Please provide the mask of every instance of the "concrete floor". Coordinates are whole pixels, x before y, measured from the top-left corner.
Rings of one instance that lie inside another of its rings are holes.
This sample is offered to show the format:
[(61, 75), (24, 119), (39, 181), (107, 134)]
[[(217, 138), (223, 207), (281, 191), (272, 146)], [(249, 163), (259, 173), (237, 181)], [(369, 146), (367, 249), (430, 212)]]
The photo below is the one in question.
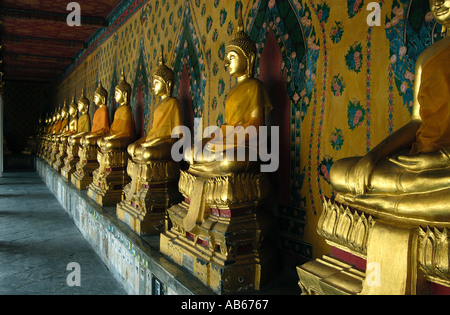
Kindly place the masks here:
[[(122, 286), (118, 283), (92, 248), (82, 235), (71, 219), (35, 172), (5, 172), (0, 179), (0, 295), (108, 295), (117, 295), (126, 294)], [(70, 262), (76, 262), (79, 266), (79, 278), (76, 269), (68, 268)], [(72, 280), (79, 280), (80, 286), (70, 286)]]

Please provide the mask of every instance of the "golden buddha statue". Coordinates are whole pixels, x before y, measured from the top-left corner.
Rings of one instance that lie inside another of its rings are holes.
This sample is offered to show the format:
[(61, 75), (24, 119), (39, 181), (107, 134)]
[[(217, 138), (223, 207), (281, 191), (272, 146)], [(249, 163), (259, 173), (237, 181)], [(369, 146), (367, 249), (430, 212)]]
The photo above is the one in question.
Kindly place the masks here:
[(68, 110), (67, 105), (65, 100), (63, 106), (60, 110), (59, 119), (58, 123), (55, 126), (53, 131), (52, 144), (52, 148), (51, 155), (49, 161), (49, 165), (53, 167), (56, 161), (56, 158), (59, 152), (59, 147), (61, 139), (61, 136), (67, 131), (68, 127), (68, 121), (69, 119), (68, 114)]
[(93, 172), (93, 181), (88, 187), (88, 196), (102, 206), (117, 204), (121, 199), (123, 187), (130, 179), (126, 171), (128, 157), (127, 150), (128, 145), (134, 141), (136, 132), (133, 114), (130, 104), (131, 92), (131, 85), (126, 81), (123, 71), (120, 80), (115, 89), (115, 99), (119, 106), (115, 113), (113, 122), (111, 125), (109, 133), (97, 140), (98, 149), (97, 160), (100, 163), (98, 169)]
[[(326, 200), (317, 231), (333, 246), (366, 259), (367, 266), (377, 266), (376, 270), (367, 270), (365, 275), (351, 290), (349, 285), (345, 289), (353, 294), (417, 294), (429, 289), (429, 282), (450, 287), (449, 259), (439, 262), (440, 257), (447, 255), (449, 249), (447, 231), (450, 225), (449, 193), (450, 189), (450, 32), (445, 38), (427, 48), (419, 57), (416, 64), (413, 111), (411, 121), (387, 137), (363, 157), (351, 157), (336, 161), (330, 171), (331, 184), (337, 193), (335, 200)], [(298, 268), (301, 286), (308, 292), (312, 283), (309, 279), (315, 278), (315, 289), (320, 281), (330, 286), (330, 279), (318, 280), (328, 266), (323, 268), (318, 260)], [(432, 13), (436, 21), (446, 29), (450, 26), (450, 5), (448, 1), (429, 0)], [(342, 280), (345, 276), (334, 273), (332, 278)], [(373, 277), (380, 281), (374, 282)]]
[(225, 111), (227, 122), (222, 128), (225, 132), (207, 140), (203, 151), (215, 152), (216, 160), (204, 158), (197, 152), (191, 153), (189, 171), (180, 171), (179, 190), (186, 200), (167, 209), (165, 229), (160, 238), (160, 251), (178, 264), (189, 267), (190, 271), (215, 292), (221, 294), (228, 294), (243, 290), (260, 290), (274, 273), (273, 267), (275, 259), (274, 242), (270, 234), (271, 220), (268, 199), (270, 192), (270, 181), (267, 173), (262, 173), (252, 166), (258, 161), (250, 161), (247, 154), (244, 161), (237, 161), (226, 152), (229, 147), (244, 146), (247, 152), (252, 149), (248, 144), (250, 136), (243, 143), (235, 144), (234, 137), (225, 127), (258, 127), (265, 124), (265, 116), (271, 108), (269, 99), (262, 83), (253, 77), (253, 67), (256, 54), (256, 45), (244, 31), (242, 18), (240, 18), (238, 30), (226, 49), (225, 65), (230, 75), (239, 79), (225, 100)]
[(46, 126), (45, 124), (43, 135), (41, 136), (41, 140), (39, 152), (38, 156), (45, 161), (47, 153), (49, 141), (49, 137), (52, 129), (53, 119), (54, 115), (50, 113), (47, 113), (46, 120)]
[[(79, 150), (78, 152), (79, 160), (76, 165), (76, 171), (71, 178), (71, 182), (79, 189), (85, 189), (92, 181), (93, 173), (99, 166), (97, 159), (97, 140), (108, 133), (110, 128), (109, 119), (109, 110), (107, 105), (108, 93), (100, 82), (94, 93), (94, 104), (98, 107), (94, 114), (92, 127), (88, 133), (81, 132), (71, 137), (71, 142), (75, 144), (79, 144)], [(89, 102), (86, 98), (81, 103), (81, 98), (78, 105), (86, 110), (86, 115), (88, 115)], [(90, 118), (86, 119), (90, 124)]]
[(179, 163), (172, 160), (171, 155), (171, 148), (176, 139), (171, 138), (172, 128), (183, 125), (179, 102), (176, 98), (172, 96), (174, 79), (174, 71), (166, 66), (161, 52), (159, 65), (153, 73), (152, 89), (155, 95), (160, 98), (153, 115), (153, 124), (151, 129), (144, 137), (129, 145), (127, 149), (129, 156), (127, 171), (132, 181), (124, 187), (124, 200), (118, 204), (116, 213), (119, 219), (125, 222), (135, 231), (139, 234), (152, 234), (161, 232), (164, 225), (165, 210), (170, 206), (180, 201), (181, 197), (177, 189), (180, 168)]
[(84, 92), (82, 91), (80, 99), (78, 100), (78, 104), (75, 104), (74, 99), (72, 102), (73, 112), (78, 111), (81, 115), (73, 119), (70, 124), (69, 130), (66, 134), (68, 135), (67, 142), (67, 147), (66, 151), (67, 155), (64, 161), (64, 166), (61, 170), (61, 174), (67, 179), (70, 180), (71, 174), (75, 171), (75, 167), (79, 160), (78, 152), (80, 147), (80, 139), (90, 131), (90, 124), (89, 105), (90, 103), (88, 99), (84, 96)]
[(53, 167), (57, 172), (61, 171), (64, 165), (64, 161), (67, 156), (67, 143), (68, 137), (76, 132), (78, 127), (78, 112), (77, 105), (73, 97), (70, 105), (69, 105), (67, 118), (68, 122), (65, 128), (61, 132), (58, 138), (59, 146), (59, 150), (55, 158), (55, 162), (53, 163)]

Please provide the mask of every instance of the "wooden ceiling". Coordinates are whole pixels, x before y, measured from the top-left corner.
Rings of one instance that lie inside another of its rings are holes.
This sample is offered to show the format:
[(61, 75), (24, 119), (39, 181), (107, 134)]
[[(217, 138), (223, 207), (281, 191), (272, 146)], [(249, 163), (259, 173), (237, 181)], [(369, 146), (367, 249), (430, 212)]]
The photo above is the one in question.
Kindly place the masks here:
[(88, 42), (92, 35), (102, 28), (107, 27), (115, 11), (126, 3), (126, 0), (77, 0), (81, 10), (81, 26), (68, 26), (67, 17), (73, 10), (67, 10), (67, 5), (72, 1), (68, 0), (0, 0), (0, 58), (1, 62), (0, 67), (2, 74), (0, 78), (3, 82), (10, 81), (24, 81), (53, 82), (66, 71), (76, 58), (87, 46)]

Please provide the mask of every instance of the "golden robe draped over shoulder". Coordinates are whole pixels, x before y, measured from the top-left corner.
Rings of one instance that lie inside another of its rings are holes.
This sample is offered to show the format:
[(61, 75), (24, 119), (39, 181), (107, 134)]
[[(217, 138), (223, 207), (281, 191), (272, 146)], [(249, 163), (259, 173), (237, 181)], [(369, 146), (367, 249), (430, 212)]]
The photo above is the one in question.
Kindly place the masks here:
[(52, 133), (56, 134), (57, 132), (58, 134), (61, 129), (62, 122), (61, 120), (57, 122), (52, 128)]
[(421, 125), (416, 136), (416, 140), (411, 149), (411, 154), (433, 152), (446, 147), (450, 147), (450, 49), (446, 48), (433, 56), (424, 64), (421, 79), (421, 84), (418, 95), (418, 100), (420, 104), (420, 115), (422, 119)]
[(146, 137), (145, 141), (148, 141), (152, 139), (163, 137), (170, 136), (173, 128), (177, 126), (183, 125), (183, 122), (179, 103), (177, 99), (173, 97), (167, 97), (166, 99), (162, 100), (155, 110), (153, 117), (153, 122), (152, 129), (148, 133)]
[(256, 110), (261, 109), (266, 116), (272, 108), (269, 98), (262, 82), (256, 79), (250, 78), (238, 84), (230, 91), (225, 102), (226, 124), (234, 126), (241, 125), (244, 127), (248, 126), (250, 123), (256, 127), (263, 125), (265, 125), (265, 120), (257, 119), (252, 118), (252, 113)]
[[(264, 126), (266, 116), (272, 109), (272, 105), (262, 82), (253, 78), (248, 79), (239, 83), (231, 90), (226, 99), (225, 104), (226, 123), (221, 127), (223, 138), (223, 142), (226, 143), (229, 136), (226, 131), (226, 126), (241, 126), (246, 129), (249, 126), (255, 126), (257, 131), (259, 126)], [(258, 117), (254, 117), (256, 112), (263, 113)], [(246, 141), (248, 141), (248, 135), (246, 135)]]
[(91, 128), (90, 127), (90, 118), (88, 114), (84, 114), (80, 116), (78, 120), (78, 127), (77, 132), (89, 132)]
[(64, 131), (64, 129), (68, 126), (69, 120), (68, 118), (65, 118), (62, 122), (60, 130), (60, 132)]
[(121, 105), (116, 111), (114, 116), (114, 120), (111, 126), (110, 131), (110, 135), (118, 135), (119, 137), (128, 138), (134, 139), (136, 131), (135, 128), (134, 118), (131, 107), (128, 105)]
[(109, 123), (109, 111), (107, 106), (103, 106), (98, 108), (94, 114), (92, 127), (91, 132), (94, 133), (101, 131), (103, 131), (103, 135), (107, 134), (109, 131), (110, 126)]

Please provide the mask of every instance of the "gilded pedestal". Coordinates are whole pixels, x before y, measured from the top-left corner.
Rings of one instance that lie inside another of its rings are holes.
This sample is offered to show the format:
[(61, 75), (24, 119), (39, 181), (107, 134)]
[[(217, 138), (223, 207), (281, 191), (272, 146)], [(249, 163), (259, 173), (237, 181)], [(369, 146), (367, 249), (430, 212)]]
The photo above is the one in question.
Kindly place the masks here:
[[(182, 171), (180, 176), (179, 189), (186, 200), (181, 203), (177, 204), (168, 209), (166, 220), (165, 232), (161, 234), (160, 245), (160, 251), (178, 264), (186, 268), (204, 283), (219, 294), (231, 294), (242, 291), (257, 290), (274, 274), (274, 248), (270, 234), (271, 222), (267, 201), (270, 191), (270, 183), (266, 173), (244, 173), (226, 176), (209, 177), (205, 174), (201, 176), (196, 176), (188, 172)], [(199, 218), (192, 228), (186, 225), (186, 221), (190, 214), (200, 212)]]
[(52, 168), (53, 166), (53, 165), (56, 161), (56, 157), (59, 151), (59, 143), (56, 137), (57, 136), (53, 136), (51, 141), (47, 155), (47, 162)]
[(71, 177), (71, 181), (78, 189), (82, 190), (86, 189), (88, 185), (92, 183), (93, 177), (93, 173), (99, 166), (97, 159), (97, 153), (98, 149), (97, 146), (87, 146), (83, 147), (80, 147), (78, 152), (79, 160), (76, 165), (76, 170)]
[(61, 170), (61, 174), (68, 180), (70, 181), (73, 173), (76, 171), (76, 166), (80, 159), (79, 160), (78, 152), (80, 148), (79, 144), (75, 142), (74, 144), (69, 143), (67, 144), (67, 148), (66, 152), (67, 154), (64, 160), (64, 166)]
[(377, 295), (394, 294), (399, 295), (430, 294), (430, 285), (435, 284), (446, 287), (450, 287), (448, 228), (450, 227), (450, 220), (433, 220), (417, 219), (400, 216), (390, 213), (382, 213), (374, 209), (360, 207), (353, 205), (339, 203), (334, 200), (326, 199), (323, 204), (323, 210), (317, 228), (318, 234), (324, 238), (328, 244), (345, 252), (366, 260), (366, 270), (361, 270), (341, 259), (327, 255), (298, 267), (299, 284), (304, 294), (348, 294)]
[(128, 156), (127, 152), (122, 150), (113, 150), (106, 152), (102, 152), (99, 150), (97, 154), (97, 161), (99, 162), (99, 166), (93, 173), (92, 183), (87, 188), (87, 192), (88, 196), (101, 206), (111, 206), (116, 204), (122, 200), (122, 193), (124, 186), (131, 180), (126, 171)]
[(60, 136), (57, 141), (59, 145), (58, 146), (58, 151), (55, 157), (55, 159), (52, 165), (55, 170), (60, 174), (61, 170), (64, 165), (64, 160), (67, 156), (67, 137), (65, 136)]
[(139, 235), (148, 235), (162, 233), (164, 226), (165, 211), (172, 205), (181, 201), (182, 197), (177, 188), (180, 170), (179, 163), (172, 161), (136, 162), (129, 159), (127, 167), (127, 172), (132, 180), (125, 186), (123, 192), (124, 200), (117, 204), (116, 214), (119, 219), (126, 223)]

